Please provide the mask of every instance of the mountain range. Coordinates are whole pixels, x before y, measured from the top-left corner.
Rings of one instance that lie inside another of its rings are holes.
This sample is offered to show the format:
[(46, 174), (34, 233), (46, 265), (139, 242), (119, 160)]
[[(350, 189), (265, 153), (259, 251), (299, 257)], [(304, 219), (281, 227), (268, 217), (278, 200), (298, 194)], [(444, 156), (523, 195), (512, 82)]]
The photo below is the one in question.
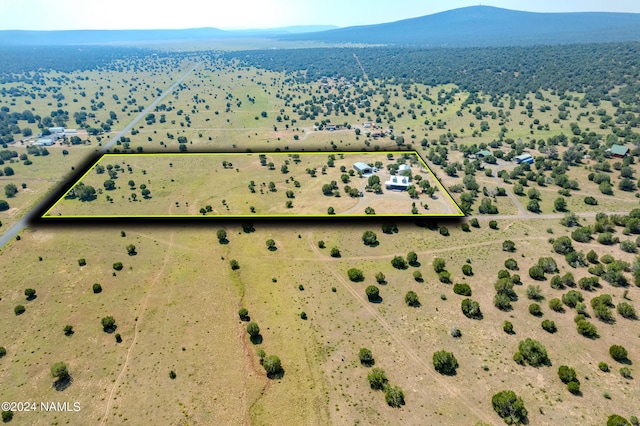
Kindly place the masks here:
[(269, 29), (237, 30), (223, 30), (215, 28), (204, 28), (172, 30), (79, 30), (57, 31), (28, 31), (12, 30), (0, 31), (0, 45), (63, 45), (86, 44), (143, 43), (183, 40), (218, 40), (227, 38), (259, 37), (277, 40), (388, 45), (431, 47), (482, 47), (486, 46), (535, 45), (606, 42), (640, 41), (640, 14), (626, 13), (591, 12), (561, 13), (539, 13), (518, 11), (486, 6), (472, 6), (415, 18), (382, 24), (341, 28), (330, 26), (298, 26)]

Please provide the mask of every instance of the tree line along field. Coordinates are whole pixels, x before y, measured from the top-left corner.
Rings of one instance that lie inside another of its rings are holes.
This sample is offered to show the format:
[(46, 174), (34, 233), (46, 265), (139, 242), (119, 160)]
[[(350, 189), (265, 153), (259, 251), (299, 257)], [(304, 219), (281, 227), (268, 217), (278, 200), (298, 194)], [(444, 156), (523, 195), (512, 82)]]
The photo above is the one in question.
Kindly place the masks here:
[[(482, 56), (493, 60), (492, 75), (455, 74), (456, 64), (469, 50), (456, 51), (456, 61), (432, 79), (373, 69), (371, 59), (357, 51), (371, 80), (345, 70), (354, 63), (351, 50), (325, 52), (334, 71), (323, 73), (307, 58), (318, 50), (277, 52), (270, 71), (245, 52), (160, 52), (107, 62), (98, 72), (86, 64), (62, 74), (31, 66), (2, 72), (2, 88), (16, 87), (36, 95), (0, 93), (0, 127), (6, 150), (14, 151), (15, 179), (0, 176), (19, 190), (7, 203), (22, 210), (0, 212), (3, 225), (10, 223), (42, 193), (27, 196), (30, 187), (52, 190), (58, 183), (40, 179), (60, 178), (110, 138), (194, 62), (197, 69), (113, 148), (112, 153), (183, 152), (274, 152), (417, 149), (469, 217), (463, 221), (377, 220), (360, 223), (297, 225), (221, 223), (219, 227), (160, 228), (148, 226), (53, 227), (37, 223), (0, 251), (0, 348), (4, 399), (77, 400), (84, 406), (80, 413), (40, 413), (37, 421), (118, 423), (146, 418), (159, 423), (253, 423), (500, 424), (500, 410), (524, 403), (512, 421), (525, 416), (531, 424), (602, 424), (614, 413), (636, 422), (634, 387), (639, 340), (634, 312), (638, 309), (638, 122), (634, 44), (565, 48), (576, 72), (544, 71), (548, 63), (559, 48), (482, 49), (471, 53), (482, 69)], [(37, 156), (19, 142), (24, 127), (32, 127), (34, 135), (48, 127), (44, 119), (89, 131), (86, 143), (48, 147), (49, 155)], [(607, 151), (615, 143), (630, 148), (627, 158), (613, 158)], [(532, 165), (516, 165), (512, 158), (527, 151), (535, 159)], [(584, 64), (585, 51), (614, 60)], [(97, 115), (75, 124), (73, 115), (83, 108)], [(35, 421), (25, 413), (13, 413), (15, 421)], [(162, 193), (148, 182), (152, 202)], [(13, 114), (32, 111), (34, 123)], [(127, 171), (116, 181), (128, 191)], [(485, 148), (492, 154), (480, 161), (475, 154)], [(196, 215), (207, 203), (190, 203)], [(549, 74), (568, 76), (555, 83)], [(141, 70), (147, 80), (134, 80)]]
[[(58, 217), (199, 216), (217, 216), (350, 215), (376, 214), (381, 215), (460, 215), (458, 207), (416, 154), (402, 152), (317, 154), (310, 153), (292, 154), (279, 153), (206, 155), (202, 154), (111, 154), (104, 157), (85, 174), (44, 216), (53, 218)], [(386, 182), (394, 178), (411, 180), (407, 192), (386, 188)], [(368, 164), (377, 171), (367, 174), (357, 171), (354, 166), (357, 162)]]

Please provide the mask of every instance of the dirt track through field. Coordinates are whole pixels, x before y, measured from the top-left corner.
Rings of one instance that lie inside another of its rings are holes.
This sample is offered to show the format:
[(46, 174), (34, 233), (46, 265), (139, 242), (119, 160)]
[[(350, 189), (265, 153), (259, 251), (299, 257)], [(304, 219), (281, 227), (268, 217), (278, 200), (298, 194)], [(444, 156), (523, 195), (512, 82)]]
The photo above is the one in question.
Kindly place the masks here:
[(147, 308), (148, 302), (150, 297), (153, 293), (154, 288), (163, 276), (167, 265), (169, 262), (172, 251), (175, 234), (175, 231), (171, 233), (166, 249), (162, 265), (153, 279), (150, 283), (147, 290), (147, 294), (140, 306), (139, 313), (135, 321), (133, 338), (128, 350), (121, 369), (113, 383), (106, 403), (105, 412), (100, 422), (103, 426), (107, 420), (112, 404), (113, 399), (116, 391), (126, 370), (138, 338), (140, 325), (143, 321), (145, 312)]

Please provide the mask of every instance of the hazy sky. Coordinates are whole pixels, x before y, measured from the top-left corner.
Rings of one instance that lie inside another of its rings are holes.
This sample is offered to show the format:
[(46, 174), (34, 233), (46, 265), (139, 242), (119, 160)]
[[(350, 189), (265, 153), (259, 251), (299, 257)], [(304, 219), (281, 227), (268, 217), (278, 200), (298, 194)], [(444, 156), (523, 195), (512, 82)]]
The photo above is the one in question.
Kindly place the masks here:
[(58, 30), (63, 29), (126, 29), (215, 27), (224, 29), (233, 28), (268, 28), (295, 25), (313, 25), (318, 24), (344, 26), (373, 24), (420, 16), (456, 8), (481, 4), (518, 10), (543, 12), (592, 11), (604, 11), (640, 13), (640, 0), (486, 0), (481, 2), (466, 0), (182, 0), (175, 1), (147, 0), (0, 0), (0, 29)]

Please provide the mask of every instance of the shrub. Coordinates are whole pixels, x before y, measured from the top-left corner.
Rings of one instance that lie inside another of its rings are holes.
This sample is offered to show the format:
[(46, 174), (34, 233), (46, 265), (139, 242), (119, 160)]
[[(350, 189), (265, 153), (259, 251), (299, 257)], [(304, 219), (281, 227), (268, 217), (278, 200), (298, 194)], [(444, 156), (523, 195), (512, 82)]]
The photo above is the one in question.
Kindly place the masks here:
[(232, 270), (236, 270), (240, 268), (240, 266), (237, 260), (233, 259), (231, 260), (230, 261), (230, 266)]
[(86, 265), (86, 260), (84, 258), (80, 258), (79, 260), (78, 258), (78, 265), (81, 266), (81, 267)]
[(358, 353), (359, 359), (361, 363), (362, 364), (366, 366), (370, 366), (374, 364), (375, 362), (371, 350), (370, 350), (366, 348), (361, 348)]
[(498, 229), (498, 225), (497, 221), (493, 220), (492, 220), (489, 222), (489, 226), (490, 228), (495, 230)]
[(435, 258), (432, 263), (433, 268), (436, 273), (439, 273), (445, 270), (446, 264), (444, 259), (440, 258)]
[(445, 236), (449, 236), (450, 234), (447, 228), (445, 227), (440, 227), (439, 230), (440, 235)]
[(15, 305), (14, 311), (15, 315), (19, 315), (23, 314), (26, 310), (24, 306), (22, 305), (17, 305), (16, 307)]
[(283, 369), (281, 363), (281, 361), (279, 357), (275, 355), (269, 355), (264, 358), (262, 364), (268, 378), (276, 378), (283, 373)]
[(590, 322), (583, 319), (579, 319), (576, 323), (578, 333), (586, 337), (591, 338), (597, 338), (599, 335), (596, 327)]
[(473, 271), (471, 266), (467, 264), (464, 264), (462, 267), (462, 271), (465, 276), (471, 276), (473, 275)]
[(444, 375), (455, 375), (457, 369), (459, 365), (456, 358), (452, 353), (442, 350), (434, 353), (432, 358), (434, 367), (438, 372)]
[(616, 414), (613, 414), (608, 417), (606, 426), (630, 426), (631, 424), (624, 418), (623, 417)]
[(627, 359), (627, 355), (628, 355), (627, 351), (623, 346), (617, 345), (613, 345), (609, 348), (609, 352), (613, 359), (619, 362), (625, 362)]
[(216, 233), (216, 235), (220, 243), (222, 244), (227, 242), (227, 234), (225, 230), (221, 229), (219, 229)]
[(503, 324), (503, 331), (507, 333), (508, 334), (514, 334), (513, 324), (512, 323), (508, 321), (504, 321)]
[(447, 284), (451, 283), (450, 273), (447, 271), (443, 271), (437, 274), (440, 281), (441, 282)]
[(631, 370), (627, 367), (622, 367), (619, 371), (622, 377), (626, 378), (627, 379), (631, 379), (632, 377)]
[(564, 384), (568, 384), (569, 382), (576, 381), (577, 378), (575, 370), (565, 365), (561, 365), (558, 370), (558, 375), (560, 379)]
[(340, 251), (337, 246), (336, 248), (335, 246), (331, 248), (330, 252), (330, 256), (336, 258), (342, 257)]
[(584, 198), (584, 203), (588, 205), (596, 205), (598, 204), (597, 200), (593, 197), (592, 196), (588, 196)]
[(415, 270), (417, 271), (414, 271), (412, 275), (413, 275), (414, 280), (415, 280), (418, 282), (422, 282), (423, 280), (423, 278), (421, 273), (419, 270)]
[(629, 319), (635, 319), (636, 317), (636, 312), (634, 307), (626, 302), (622, 302), (617, 305), (617, 312), (623, 317)]
[(363, 233), (362, 238), (364, 244), (368, 246), (374, 246), (378, 244), (377, 237), (377, 235), (372, 231), (368, 230)]
[(557, 328), (554, 322), (550, 320), (546, 320), (542, 321), (541, 325), (544, 330), (550, 333), (555, 333), (557, 330)]
[(97, 283), (94, 283), (92, 287), (92, 290), (94, 294), (97, 294), (102, 292), (102, 289), (101, 284)]
[(366, 294), (369, 301), (372, 302), (378, 301), (380, 299), (378, 287), (371, 285), (365, 289), (365, 294)]
[(366, 376), (371, 388), (375, 390), (381, 390), (384, 388), (388, 381), (385, 373), (383, 369), (377, 368), (373, 368), (370, 373)]
[(558, 298), (554, 298), (549, 301), (549, 308), (554, 311), (557, 312), (561, 312), (564, 310), (562, 301)]
[(469, 285), (465, 283), (458, 283), (454, 284), (453, 289), (454, 293), (460, 295), (469, 297), (472, 295), (472, 291)]
[(169, 375), (170, 379), (174, 380), (177, 376), (174, 370), (171, 370), (169, 373)]
[(506, 390), (496, 393), (492, 398), (492, 406), (495, 412), (508, 424), (514, 424), (518, 425), (522, 423), (526, 422), (528, 413), (521, 398), (516, 395), (513, 391)]
[(536, 316), (541, 316), (542, 314), (541, 308), (539, 304), (535, 303), (533, 303), (529, 305), (528, 309), (530, 314)]
[(582, 294), (578, 291), (574, 290), (570, 290), (562, 296), (562, 299), (563, 303), (571, 308), (575, 308), (578, 303), (583, 301), (584, 300)]
[(536, 285), (529, 285), (527, 288), (526, 293), (528, 298), (532, 300), (540, 300), (543, 298), (541, 292), (540, 286)]
[(393, 387), (387, 387), (385, 391), (385, 400), (389, 406), (396, 408), (405, 405), (404, 394), (401, 388), (395, 386)]
[(567, 388), (569, 391), (571, 393), (575, 395), (579, 394), (580, 392), (580, 383), (576, 381), (572, 381), (567, 384)]
[(509, 240), (505, 240), (503, 243), (502, 248), (503, 251), (512, 252), (514, 252), (516, 249), (515, 243), (513, 241)]
[(364, 280), (364, 276), (362, 270), (361, 270), (354, 268), (350, 268), (347, 272), (349, 279), (354, 282), (359, 282)]
[(102, 328), (103, 326), (103, 331), (107, 332), (111, 332), (114, 331), (116, 326), (114, 317), (112, 316), (106, 316), (108, 317), (103, 317), (101, 320)]
[(64, 381), (68, 379), (69, 379), (70, 375), (68, 370), (68, 366), (63, 362), (55, 362), (51, 367), (51, 372), (52, 376), (57, 378), (60, 381)]
[(63, 327), (63, 331), (65, 335), (66, 336), (70, 336), (74, 334), (73, 327), (74, 326), (69, 325), (65, 325), (64, 329)]
[(121, 271), (123, 268), (123, 264), (120, 262), (116, 262), (112, 265), (113, 267), (113, 269), (117, 271)]
[(402, 256), (396, 256), (392, 259), (391, 263), (394, 268), (399, 269), (406, 269), (407, 267), (407, 263)]
[(551, 364), (547, 354), (546, 349), (541, 343), (536, 340), (529, 338), (525, 340), (520, 342), (518, 347), (519, 351), (518, 351), (526, 362), (533, 367), (537, 367)]
[(405, 296), (405, 303), (409, 306), (413, 307), (417, 307), (420, 306), (420, 301), (419, 303), (418, 297), (416, 293), (412, 291), (408, 291)]
[(458, 338), (462, 336), (462, 334), (459, 328), (455, 327), (452, 327), (452, 328), (450, 331), (451, 336), (455, 338)]
[(545, 278), (544, 271), (540, 266), (536, 265), (533, 265), (529, 270), (529, 275), (532, 279), (537, 280), (544, 280)]
[(380, 284), (382, 284), (386, 282), (385, 279), (386, 279), (385, 275), (381, 272), (377, 272), (375, 276), (376, 281)]
[(506, 294), (502, 293), (499, 293), (494, 296), (493, 303), (494, 301), (494, 306), (503, 311), (507, 311), (511, 309), (512, 308), (510, 299)]
[(609, 365), (605, 362), (599, 362), (598, 367), (601, 371), (605, 372), (609, 372), (610, 370)]
[(409, 265), (414, 266), (419, 266), (418, 259), (418, 257), (416, 253), (412, 251), (410, 251), (407, 255), (407, 261)]
[(504, 262), (504, 266), (509, 270), (518, 270), (518, 265), (517, 261), (511, 258), (509, 258)]
[(325, 242), (323, 240), (319, 240), (317, 244), (319, 248), (323, 249), (324, 247), (325, 249)]
[(4, 357), (6, 354), (7, 353), (6, 348), (0, 346), (0, 358)]
[(247, 309), (245, 308), (240, 308), (238, 311), (238, 315), (241, 321), (246, 321), (249, 317), (249, 313)]
[(247, 325), (246, 330), (248, 334), (249, 334), (251, 338), (256, 338), (260, 333), (260, 329), (257, 323), (253, 322), (249, 322)]
[(13, 412), (10, 410), (3, 410), (1, 416), (3, 423), (8, 423), (12, 421), (13, 417)]
[(461, 307), (463, 314), (467, 317), (471, 319), (482, 319), (482, 312), (481, 314), (479, 303), (471, 299), (467, 298), (461, 302)]

